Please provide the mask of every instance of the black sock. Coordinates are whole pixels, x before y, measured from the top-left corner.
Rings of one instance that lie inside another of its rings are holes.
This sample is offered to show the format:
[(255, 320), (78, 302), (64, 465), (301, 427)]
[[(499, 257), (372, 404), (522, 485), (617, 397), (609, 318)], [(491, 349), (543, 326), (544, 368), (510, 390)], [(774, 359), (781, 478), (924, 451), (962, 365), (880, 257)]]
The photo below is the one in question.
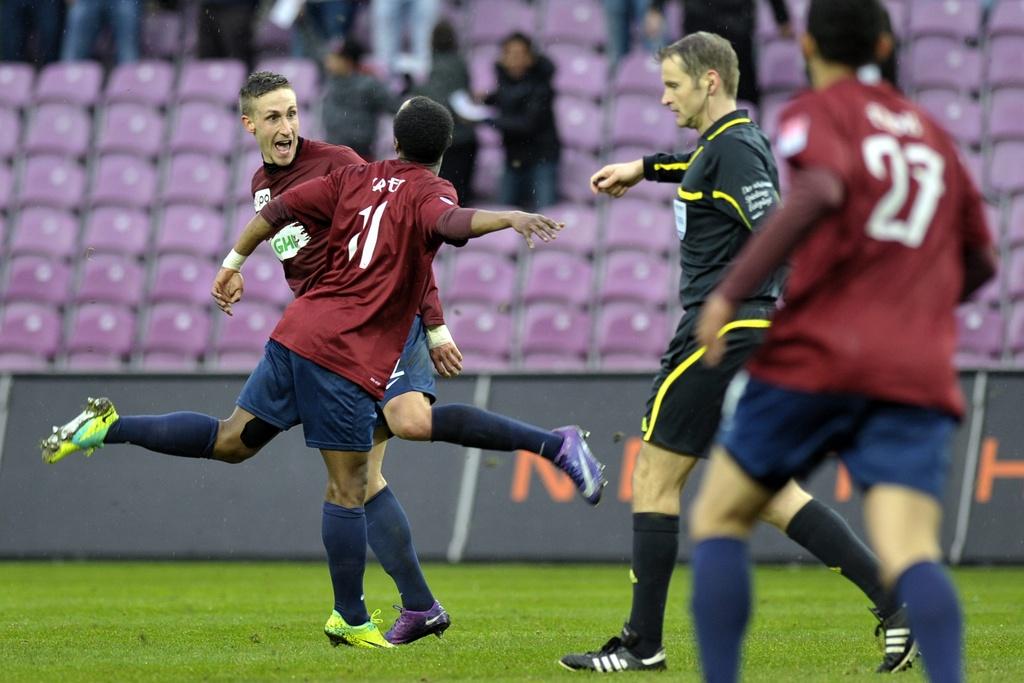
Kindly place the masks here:
[(832, 509), (816, 500), (812, 500), (795, 514), (786, 529), (786, 535), (805, 548), (828, 567), (839, 569), (843, 575), (860, 588), (875, 605), (884, 619), (899, 608), (899, 602), (892, 593), (886, 590), (881, 582), (878, 559), (868, 547), (857, 537), (844, 519)]
[(439, 441), (488, 450), (505, 451), (525, 450), (536, 453), (549, 460), (557, 456), (564, 438), (559, 434), (530, 425), (507, 417), (465, 404), (446, 404), (432, 407), (432, 424), (431, 441)]
[(204, 458), (211, 458), (219, 424), (218, 420), (210, 416), (193, 412), (179, 412), (154, 416), (120, 416), (109, 429), (104, 439), (104, 444), (121, 443), (128, 443), (161, 453), (183, 457)]
[(633, 649), (633, 653), (641, 657), (650, 657), (661, 648), (665, 608), (671, 576), (677, 562), (679, 539), (679, 516), (654, 513), (634, 513), (633, 518), (633, 552), (631, 578), (634, 582), (632, 608), (628, 624), (641, 638)]

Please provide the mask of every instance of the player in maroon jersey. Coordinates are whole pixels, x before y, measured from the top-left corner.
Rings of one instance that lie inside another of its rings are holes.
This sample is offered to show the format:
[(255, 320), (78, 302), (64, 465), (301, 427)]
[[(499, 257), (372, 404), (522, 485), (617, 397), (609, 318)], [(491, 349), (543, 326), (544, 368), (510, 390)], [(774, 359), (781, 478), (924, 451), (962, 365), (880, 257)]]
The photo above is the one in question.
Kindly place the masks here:
[(803, 46), (814, 90), (800, 95), (782, 114), (778, 148), (794, 173), (786, 203), (749, 243), (704, 307), (697, 330), (709, 364), (718, 363), (726, 344), (715, 332), (731, 319), (737, 302), (792, 255), (792, 269), (785, 291), (785, 304), (747, 367), (749, 378), (734, 387), (738, 399), (726, 419), (693, 512), (691, 531), (694, 542), (692, 605), (704, 676), (711, 681), (734, 681), (738, 674), (741, 642), (751, 606), (745, 542), (760, 510), (789, 478), (807, 473), (830, 451), (837, 451), (858, 484), (864, 489), (867, 532), (880, 559), (882, 578), (905, 604), (932, 681), (961, 680), (961, 618), (955, 590), (940, 566), (939, 528), (950, 441), (963, 408), (953, 363), (956, 335), (954, 308), (995, 273), (995, 258), (978, 193), (949, 136), (922, 111), (886, 84), (859, 82), (855, 70), (887, 52), (878, 0), (811, 0)]

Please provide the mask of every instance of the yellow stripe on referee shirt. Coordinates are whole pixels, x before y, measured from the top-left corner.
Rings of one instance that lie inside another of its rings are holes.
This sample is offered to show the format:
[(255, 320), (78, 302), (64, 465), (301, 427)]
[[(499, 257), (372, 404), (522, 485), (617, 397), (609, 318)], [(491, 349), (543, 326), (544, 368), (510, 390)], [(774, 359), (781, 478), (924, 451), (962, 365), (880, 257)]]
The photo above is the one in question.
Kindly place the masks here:
[[(706, 351), (706, 346), (701, 346), (689, 356), (671, 372), (659, 388), (643, 437), (643, 441), (650, 441), (663, 400), (673, 382), (677, 380), (682, 374), (702, 357)], [(730, 322), (721, 328), (716, 335), (719, 339), (729, 332), (736, 329), (768, 328), (771, 324), (770, 320), (760, 319), (743, 319)]]
[(723, 199), (733, 206), (744, 224), (750, 229), (752, 230), (752, 225), (746, 216), (735, 198), (726, 193), (719, 190), (714, 190), (712, 194), (713, 199)]
[(700, 146), (693, 152), (687, 161), (683, 162), (677, 162), (664, 164), (660, 163), (656, 163), (652, 166), (655, 171), (666, 170), (666, 171), (685, 170), (692, 164), (701, 153), (705, 147)]
[(729, 128), (736, 125), (743, 124), (752, 123), (752, 119), (743, 117), (745, 118), (741, 118), (735, 119), (726, 123), (719, 128), (707, 138), (710, 141)]

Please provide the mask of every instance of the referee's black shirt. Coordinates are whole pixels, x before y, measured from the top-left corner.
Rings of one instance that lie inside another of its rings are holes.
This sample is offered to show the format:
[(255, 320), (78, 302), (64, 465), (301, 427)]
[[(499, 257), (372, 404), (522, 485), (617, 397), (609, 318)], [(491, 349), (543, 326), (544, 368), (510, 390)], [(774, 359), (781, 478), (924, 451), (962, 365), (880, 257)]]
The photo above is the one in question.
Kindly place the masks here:
[[(681, 241), (681, 276), (679, 293), (682, 306), (686, 308), (702, 303), (721, 280), (725, 269), (779, 201), (777, 167), (766, 136), (744, 110), (736, 110), (713, 123), (701, 137), (693, 151), (681, 154), (655, 154), (644, 158), (644, 177), (649, 180), (680, 183), (674, 205), (676, 229)], [(775, 301), (781, 291), (783, 273), (778, 271), (751, 296), (749, 300)]]

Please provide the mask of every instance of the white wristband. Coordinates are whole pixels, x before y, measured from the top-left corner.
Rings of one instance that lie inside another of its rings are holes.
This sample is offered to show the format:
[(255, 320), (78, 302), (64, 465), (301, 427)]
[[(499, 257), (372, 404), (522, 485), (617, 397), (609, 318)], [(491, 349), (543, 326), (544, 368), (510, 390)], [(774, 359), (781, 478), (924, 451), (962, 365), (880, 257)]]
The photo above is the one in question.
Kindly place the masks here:
[(453, 343), (453, 337), (445, 324), (433, 327), (428, 327), (426, 331), (429, 349), (433, 349), (446, 344)]
[(246, 260), (247, 256), (243, 255), (232, 249), (222, 263), (223, 268), (239, 271)]

